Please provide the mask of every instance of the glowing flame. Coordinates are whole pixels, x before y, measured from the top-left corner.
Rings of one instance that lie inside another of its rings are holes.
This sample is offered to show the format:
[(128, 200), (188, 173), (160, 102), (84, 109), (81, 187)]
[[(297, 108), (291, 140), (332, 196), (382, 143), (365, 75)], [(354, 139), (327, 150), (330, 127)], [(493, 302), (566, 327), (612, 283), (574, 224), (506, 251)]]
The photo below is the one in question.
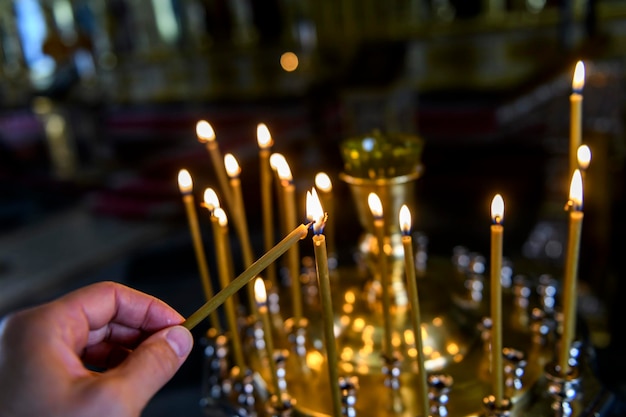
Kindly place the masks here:
[(257, 138), (258, 146), (262, 149), (267, 149), (273, 145), (273, 140), (268, 128), (264, 123), (257, 124)]
[(179, 189), (181, 193), (188, 193), (192, 191), (193, 187), (193, 182), (190, 173), (185, 169), (181, 169), (179, 172), (178, 177), (178, 181)]
[(374, 217), (378, 219), (383, 217), (383, 210), (382, 203), (378, 195), (373, 192), (368, 195), (368, 204), (371, 212)]
[(311, 191), (307, 191), (306, 200), (306, 209), (307, 219), (314, 222), (313, 227), (314, 233), (318, 234), (322, 232), (325, 222), (325, 214), (318, 195), (314, 187)]
[(236, 177), (240, 174), (241, 170), (237, 160), (231, 153), (229, 153), (224, 156), (224, 162), (226, 171), (229, 177), (234, 178), (232, 177)]
[(569, 199), (573, 206), (573, 207), (578, 209), (582, 207), (583, 201), (583, 191), (582, 176), (580, 170), (576, 169), (573, 174), (570, 187)]
[(214, 211), (213, 215), (217, 218), (220, 226), (227, 226), (228, 224), (228, 219), (226, 213), (222, 208), (218, 207), (214, 210)]
[(329, 176), (325, 173), (324, 172), (320, 172), (316, 174), (315, 179), (315, 186), (323, 192), (327, 193), (332, 191), (332, 183)]
[(277, 171), (279, 166), (282, 164), (286, 164), (287, 163), (285, 158), (282, 154), (278, 153), (273, 153), (270, 157), (270, 166), (271, 166), (273, 170)]
[(498, 224), (502, 223), (503, 219), (504, 211), (504, 202), (502, 197), (500, 194), (496, 194), (493, 199), (491, 205), (491, 217), (494, 223)]
[(572, 83), (572, 89), (575, 91), (580, 91), (583, 89), (585, 80), (585, 69), (584, 65), (582, 61), (578, 61), (575, 70)]
[(206, 120), (202, 120), (197, 123), (196, 128), (196, 132), (199, 142), (207, 142), (215, 140), (215, 134), (213, 128)]
[(265, 285), (263, 279), (259, 277), (258, 276), (255, 280), (254, 287), (254, 291), (256, 302), (259, 304), (265, 304), (267, 301), (267, 297)]
[(411, 214), (409, 209), (406, 205), (402, 205), (402, 206), (399, 212), (399, 218), (400, 226), (402, 233), (406, 235), (410, 234), (411, 224)]
[(577, 151), (577, 159), (579, 168), (583, 171), (587, 169), (589, 166), (591, 159), (591, 153), (590, 148), (586, 145), (580, 145)]
[(293, 177), (288, 163), (283, 155), (275, 153), (270, 156), (270, 164), (275, 171), (276, 171), (278, 176), (281, 181), (292, 181)]
[(204, 192), (204, 201), (206, 208), (210, 211), (214, 211), (215, 209), (220, 207), (220, 204), (219, 199), (215, 191), (211, 188), (206, 188)]

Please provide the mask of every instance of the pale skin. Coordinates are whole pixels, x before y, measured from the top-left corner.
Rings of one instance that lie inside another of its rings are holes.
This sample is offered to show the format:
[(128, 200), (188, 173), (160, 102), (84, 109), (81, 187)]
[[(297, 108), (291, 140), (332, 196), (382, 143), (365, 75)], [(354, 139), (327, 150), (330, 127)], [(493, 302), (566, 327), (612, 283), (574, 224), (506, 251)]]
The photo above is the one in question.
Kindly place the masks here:
[(146, 294), (112, 282), (102, 282), (77, 290), (49, 303), (9, 315), (0, 325), (0, 417), (98, 417), (103, 416), (138, 417), (149, 400), (176, 373), (191, 351), (193, 340), (189, 331), (180, 325), (185, 319), (164, 302)]

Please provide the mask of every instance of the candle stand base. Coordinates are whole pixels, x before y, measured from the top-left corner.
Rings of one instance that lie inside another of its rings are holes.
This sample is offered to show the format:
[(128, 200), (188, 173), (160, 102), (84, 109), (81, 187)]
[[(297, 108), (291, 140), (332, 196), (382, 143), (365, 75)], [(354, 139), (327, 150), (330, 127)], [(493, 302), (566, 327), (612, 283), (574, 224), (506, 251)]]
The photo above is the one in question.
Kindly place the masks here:
[(485, 410), (484, 417), (509, 417), (511, 414), (512, 405), (510, 400), (507, 398), (503, 398), (501, 402), (497, 404), (496, 398), (491, 395), (483, 398), (483, 406)]

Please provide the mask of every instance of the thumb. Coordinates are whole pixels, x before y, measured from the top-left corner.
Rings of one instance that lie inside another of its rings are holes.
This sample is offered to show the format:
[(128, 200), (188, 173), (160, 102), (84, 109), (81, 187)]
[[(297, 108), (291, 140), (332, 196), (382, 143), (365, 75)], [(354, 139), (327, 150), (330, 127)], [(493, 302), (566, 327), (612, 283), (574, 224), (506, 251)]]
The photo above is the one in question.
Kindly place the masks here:
[(115, 381), (116, 389), (129, 407), (141, 411), (148, 402), (162, 386), (170, 380), (178, 370), (189, 354), (193, 345), (193, 338), (189, 330), (181, 326), (174, 326), (160, 331), (152, 335), (143, 342), (117, 367), (109, 372)]

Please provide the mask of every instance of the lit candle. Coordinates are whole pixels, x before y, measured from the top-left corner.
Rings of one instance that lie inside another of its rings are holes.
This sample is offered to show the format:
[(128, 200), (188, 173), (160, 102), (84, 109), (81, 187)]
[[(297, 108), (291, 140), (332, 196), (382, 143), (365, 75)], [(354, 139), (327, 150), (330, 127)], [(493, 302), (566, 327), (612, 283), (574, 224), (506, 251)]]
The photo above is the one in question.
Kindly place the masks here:
[(289, 228), (285, 219), (285, 202), (283, 189), (279, 175), (279, 171), (285, 171), (285, 166), (288, 167), (288, 163), (283, 155), (279, 153), (273, 153), (270, 157), (270, 165), (274, 172), (276, 178), (277, 186), (277, 191), (279, 214), (279, 219), (281, 219), (280, 229), (284, 234)]
[(570, 137), (569, 160), (569, 167), (568, 176), (572, 175), (573, 171), (577, 168), (577, 150), (582, 141), (582, 105), (583, 97), (582, 93), (585, 80), (585, 68), (582, 61), (578, 61), (575, 70), (572, 83), (572, 93), (570, 96)]
[(569, 208), (569, 230), (564, 272), (563, 307), (563, 327), (558, 360), (559, 369), (562, 375), (567, 375), (569, 371), (569, 353), (575, 334), (577, 295), (577, 280), (580, 239), (582, 229), (583, 215), (582, 207), (583, 201), (583, 190), (582, 177), (579, 170), (575, 170), (571, 181), (568, 208)]
[(328, 220), (324, 228), (327, 242), (329, 257), (336, 260), (337, 256), (335, 245), (334, 208), (334, 204), (332, 190), (332, 183), (330, 178), (325, 172), (318, 172), (315, 177), (315, 186), (320, 192), (320, 199), (326, 209), (328, 216)]
[[(259, 148), (261, 193), (263, 228), (264, 250), (267, 251), (273, 246), (274, 240), (274, 236), (272, 186), (272, 174), (269, 161), (271, 148), (273, 144), (273, 140), (268, 128), (265, 124), (261, 123), (257, 125), (257, 140)], [(275, 264), (271, 264), (267, 270), (267, 277), (274, 287), (276, 284), (276, 271)]]
[(491, 368), (494, 396), (497, 405), (501, 405), (504, 397), (502, 345), (502, 318), (501, 281), (502, 259), (503, 229), (502, 223), (504, 212), (504, 202), (501, 194), (496, 194), (493, 199), (491, 205), (491, 216), (493, 223), (491, 226), (491, 256), (490, 263), (491, 297), (491, 316), (492, 320), (491, 341)]
[(313, 242), (322, 311), (322, 318), (324, 330), (324, 339), (326, 346), (328, 372), (331, 390), (331, 396), (333, 403), (334, 416), (338, 417), (342, 416), (341, 396), (339, 384), (337, 347), (334, 332), (334, 315), (332, 306), (332, 302), (325, 235), (323, 233), (326, 217), (315, 189), (314, 187), (311, 192), (307, 192), (306, 204), (307, 210), (307, 219), (313, 222)]
[(189, 317), (183, 324), (186, 328), (191, 329), (193, 328), (222, 304), (226, 299), (234, 294), (258, 275), (267, 268), (268, 265), (277, 259), (300, 240), (307, 237), (309, 224), (300, 224), (271, 249), (263, 255), (229, 284), (208, 301)]
[(212, 161), (215, 173), (218, 179), (222, 193), (228, 207), (232, 209), (232, 199), (226, 175), (226, 173), (223, 168), (223, 159), (217, 143), (214, 131), (211, 125), (206, 120), (201, 120), (196, 125), (196, 132), (198, 139), (201, 143), (204, 143)]
[[(293, 227), (297, 224), (297, 215), (295, 195), (295, 188), (291, 171), (289, 166), (286, 162), (277, 166), (277, 172), (283, 193), (284, 206), (285, 224), (289, 229)], [(297, 324), (302, 316), (302, 299), (300, 283), (300, 253), (298, 245), (293, 245), (287, 253), (288, 259), (288, 263), (291, 281), (293, 310), (293, 318)]]
[(412, 319), (413, 328), (418, 352), (417, 356), (419, 377), (419, 394), (422, 416), (429, 417), (429, 408), (428, 389), (425, 364), (423, 350), (423, 343), (421, 329), (421, 320), (419, 298), (416, 277), (416, 273), (411, 233), (411, 213), (407, 206), (403, 205), (400, 210), (399, 215), (400, 228), (402, 232), (402, 242), (404, 251), (405, 267), (409, 293), (409, 299), (411, 303)]
[(577, 161), (578, 169), (580, 170), (583, 181), (585, 180), (585, 175), (591, 161), (591, 152), (588, 146), (584, 144), (578, 147), (577, 154)]
[[(193, 189), (193, 183), (190, 173), (185, 169), (180, 169), (178, 176), (178, 181), (179, 189), (182, 195), (183, 202), (185, 207), (198, 267), (200, 273), (201, 281), (206, 300), (213, 298), (213, 291), (202, 240), (196, 210), (194, 204), (194, 198), (192, 193)], [(217, 314), (213, 313), (210, 318), (211, 326), (219, 331), (221, 328)]]
[(276, 366), (273, 355), (274, 350), (271, 329), (272, 329), (268, 311), (267, 300), (267, 294), (264, 282), (261, 278), (256, 278), (254, 285), (254, 292), (256, 300), (258, 312), (262, 320), (263, 330), (263, 334), (270, 373), (270, 377), (273, 387), (274, 393), (279, 399), (281, 396), (281, 390), (278, 381)]
[[(241, 183), (239, 176), (241, 169), (234, 155), (229, 153), (224, 156), (224, 164), (227, 173), (230, 179), (231, 192), (232, 192), (233, 211), (235, 216), (235, 229), (241, 245), (242, 254), (245, 267), (250, 266), (254, 260), (253, 250), (252, 250), (246, 218), (245, 207), (242, 194)], [(250, 308), (250, 314), (255, 314), (255, 308), (253, 283), (248, 284), (248, 297)]]
[[(218, 264), (218, 269), (220, 281), (222, 288), (226, 287), (230, 282), (233, 276), (230, 268), (229, 255), (226, 250), (229, 246), (228, 235), (228, 220), (225, 212), (222, 208), (218, 207), (213, 211), (213, 216), (217, 221), (217, 227), (213, 227), (214, 242)], [(230, 297), (225, 300), (224, 305), (227, 320), (231, 333), (231, 343), (233, 348), (234, 360), (236, 366), (243, 370), (245, 365), (244, 357), (239, 334), (236, 310), (233, 298)]]
[(391, 313), (391, 301), (389, 291), (389, 283), (387, 259), (384, 247), (385, 233), (385, 227), (383, 217), (383, 211), (382, 202), (376, 193), (370, 193), (368, 196), (368, 204), (371, 212), (374, 218), (374, 226), (376, 234), (378, 246), (378, 259), (380, 278), (380, 283), (382, 291), (382, 309), (384, 324), (384, 336), (383, 353), (386, 360), (393, 360)]

